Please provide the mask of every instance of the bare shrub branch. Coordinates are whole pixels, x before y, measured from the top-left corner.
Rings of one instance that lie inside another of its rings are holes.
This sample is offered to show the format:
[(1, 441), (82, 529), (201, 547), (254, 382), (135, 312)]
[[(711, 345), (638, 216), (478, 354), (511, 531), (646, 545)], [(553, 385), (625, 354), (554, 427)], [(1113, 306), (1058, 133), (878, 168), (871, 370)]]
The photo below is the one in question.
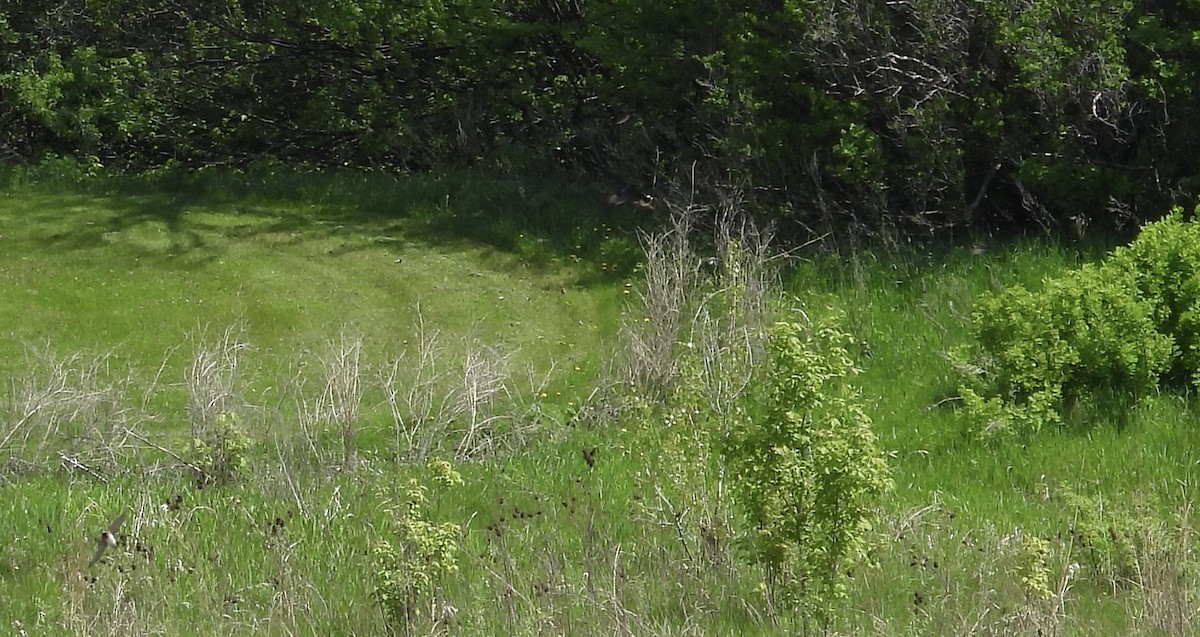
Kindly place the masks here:
[(241, 354), (250, 346), (241, 339), (245, 329), (244, 324), (238, 323), (226, 328), (220, 337), (212, 342), (204, 342), (203, 337), (198, 345), (185, 378), (185, 385), (187, 392), (187, 410), (193, 438), (203, 438), (202, 434), (214, 425), (218, 416), (223, 413), (239, 413), (245, 406), (239, 380)]
[(392, 419), (398, 453), (405, 453), (417, 460), (427, 459), (443, 437), (448, 424), (450, 395), (445, 387), (447, 375), (440, 367), (439, 360), (443, 352), (439, 331), (428, 329), (418, 305), (416, 309), (418, 329), (415, 340), (415, 349), (402, 352), (380, 370), (378, 375)]
[(27, 375), (14, 381), (4, 407), (7, 416), (0, 427), (0, 453), (33, 466), (45, 468), (57, 457), (69, 469), (89, 468), (88, 474), (115, 470), (129, 450), (125, 432), (136, 418), (127, 401), (132, 382), (128, 374), (119, 376), (113, 373), (111, 352), (94, 356), (77, 353), (62, 357), (56, 355), (47, 344), (41, 347), (27, 347), (26, 355)]
[[(427, 459), (444, 445), (451, 443), (455, 459), (471, 459), (497, 452), (507, 445), (505, 438), (517, 433), (519, 394), (514, 388), (511, 370), (511, 353), (498, 346), (485, 346), (465, 341), (462, 354), (456, 357), (451, 348), (443, 343), (438, 331), (427, 328), (418, 306), (418, 330), (415, 347), (401, 353), (381, 369), (377, 376), (392, 418), (398, 452), (417, 460)], [(446, 363), (458, 358), (459, 364)]]
[(660, 234), (642, 234), (641, 239), (645, 254), (644, 287), (639, 293), (642, 314), (639, 320), (626, 320), (620, 329), (625, 346), (623, 380), (652, 396), (664, 397), (673, 390), (677, 375), (676, 350), (683, 324), (700, 279), (701, 262), (694, 252), (691, 243), (693, 221), (699, 209), (691, 206), (672, 209), (670, 227)]
[(456, 448), (456, 457), (465, 459), (496, 451), (498, 427), (499, 422), (508, 418), (498, 407), (500, 402), (509, 395), (508, 384), (510, 379), (509, 362), (512, 354), (501, 351), (498, 347), (470, 348), (465, 355), (462, 368), (462, 385), (454, 410), (463, 413), (461, 436)]

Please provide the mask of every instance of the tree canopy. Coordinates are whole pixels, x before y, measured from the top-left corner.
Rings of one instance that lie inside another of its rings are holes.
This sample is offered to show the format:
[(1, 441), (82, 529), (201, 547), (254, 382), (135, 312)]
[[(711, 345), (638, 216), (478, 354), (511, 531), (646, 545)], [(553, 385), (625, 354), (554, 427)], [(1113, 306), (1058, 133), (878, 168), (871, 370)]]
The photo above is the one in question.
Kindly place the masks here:
[(1037, 224), (1047, 228), (1134, 223), (1200, 190), (1200, 167), (1191, 150), (1200, 134), (1196, 91), (1200, 57), (1200, 3), (1151, 0), (475, 0), (31, 0), (0, 6), (0, 160), (27, 162), (50, 156), (77, 156), (127, 168), (241, 163), (261, 158), (406, 170), (480, 164), (522, 169), (550, 164), (632, 180), (697, 166), (711, 180), (749, 184), (756, 203), (806, 224), (850, 223), (871, 233), (926, 234), (978, 224)]

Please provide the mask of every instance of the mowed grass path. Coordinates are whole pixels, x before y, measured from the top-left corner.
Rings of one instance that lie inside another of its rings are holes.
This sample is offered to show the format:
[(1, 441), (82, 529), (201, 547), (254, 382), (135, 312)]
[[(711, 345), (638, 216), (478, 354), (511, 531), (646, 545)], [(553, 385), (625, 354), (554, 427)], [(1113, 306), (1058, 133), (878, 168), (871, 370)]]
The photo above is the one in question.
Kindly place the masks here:
[(597, 353), (613, 332), (622, 306), (625, 279), (614, 264), (637, 246), (632, 218), (612, 220), (611, 212), (591, 203), (592, 192), (582, 188), (575, 201), (552, 203), (536, 194), (537, 185), (461, 177), (400, 189), (386, 176), (360, 182), (314, 175), (292, 175), (289, 179), (274, 179), (258, 193), (249, 177), (221, 177), (182, 184), (110, 184), (76, 189), (26, 187), (0, 194), (0, 376), (17, 373), (26, 346), (50, 344), (56, 352), (109, 351), (143, 373), (155, 373), (164, 356), (196, 338), (241, 322), (258, 359), (288, 365), (299, 350), (314, 347), (346, 327), (374, 348), (398, 348), (415, 335), (422, 318), (426, 328), (518, 351), (517, 360), (545, 369), (552, 363), (574, 367), (583, 353)]
[[(265, 175), (223, 174), (152, 180), (109, 180), (25, 185), (0, 192), (0, 381), (13, 390), (44, 371), (44, 357), (106, 356), (115, 377), (132, 376), (134, 390), (155, 391), (134, 426), (161, 444), (184, 453), (188, 421), (180, 387), (196, 350), (234, 324), (250, 347), (239, 371), (250, 404), (265, 411), (247, 426), (255, 440), (253, 464), (242, 484), (197, 491), (183, 471), (119, 476), (106, 483), (62, 474), (0, 479), (0, 515), (12, 521), (0, 554), (0, 629), (58, 634), (216, 634), (232, 630), (282, 634), (380, 634), (382, 617), (372, 598), (371, 546), (386, 535), (387, 511), (412, 468), (370, 458), (388, 454), (390, 435), (359, 442), (365, 457), (359, 471), (338, 476), (311, 464), (291, 446), (304, 446), (293, 417), (277, 413), (281, 383), (303, 380), (305, 363), (345, 332), (363, 339), (362, 383), (373, 386), (381, 363), (416, 347), (418, 338), (440, 332), (452, 367), (465, 346), (495, 346), (507, 354), (516, 385), (527, 367), (539, 378), (551, 375), (545, 399), (565, 406), (587, 393), (612, 357), (614, 336), (636, 267), (637, 229), (655, 221), (603, 206), (601, 192), (588, 186), (467, 176), (397, 180), (386, 176), (270, 173)], [(462, 501), (438, 502), (436, 515), (466, 523), (465, 546), (486, 542), (469, 522), (504, 518), (503, 495), (517, 488), (482, 465), (469, 470), (470, 486)], [(557, 452), (543, 439), (533, 463), (570, 467), (519, 489), (527, 493), (567, 489), (581, 473), (575, 447)], [(119, 510), (131, 510), (125, 544), (94, 570), (85, 568), (95, 534)], [(364, 389), (364, 421), (387, 420), (377, 387)], [(499, 588), (504, 585), (473, 567), (469, 587)], [(146, 462), (175, 460), (146, 446)], [(15, 468), (56, 471), (55, 460), (39, 468), (17, 463)]]

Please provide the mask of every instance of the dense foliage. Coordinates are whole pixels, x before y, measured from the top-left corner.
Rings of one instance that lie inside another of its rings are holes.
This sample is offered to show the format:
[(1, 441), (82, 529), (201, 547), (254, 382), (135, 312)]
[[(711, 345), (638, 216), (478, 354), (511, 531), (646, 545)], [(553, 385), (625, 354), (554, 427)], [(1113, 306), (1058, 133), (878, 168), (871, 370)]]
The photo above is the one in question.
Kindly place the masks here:
[(608, 177), (637, 181), (697, 167), (709, 177), (754, 184), (758, 202), (809, 225), (835, 221), (889, 236), (977, 224), (1032, 223), (1051, 228), (1122, 226), (1200, 187), (1200, 169), (1189, 150), (1197, 136), (1197, 9), (1189, 4), (1139, 0), (923, 0), (826, 3), (814, 0), (564, 1), (287, 0), (268, 4), (243, 0), (33, 0), (0, 7), (0, 160), (27, 162), (59, 154), (130, 167), (243, 162), (262, 157), (404, 169), (475, 163), (517, 168), (560, 164)]
[(972, 382), (962, 390), (967, 410), (981, 435), (1029, 434), (1048, 424), (1061, 424), (1069, 408), (1111, 398), (1127, 404), (1136, 402), (1166, 383), (1200, 383), (1200, 226), (1183, 220), (1179, 210), (1164, 219), (1147, 225), (1130, 245), (1116, 250), (1101, 263), (1070, 271), (1046, 281), (1036, 292), (1017, 286), (980, 298), (974, 318), (975, 352), (960, 359), (960, 367), (972, 373)]

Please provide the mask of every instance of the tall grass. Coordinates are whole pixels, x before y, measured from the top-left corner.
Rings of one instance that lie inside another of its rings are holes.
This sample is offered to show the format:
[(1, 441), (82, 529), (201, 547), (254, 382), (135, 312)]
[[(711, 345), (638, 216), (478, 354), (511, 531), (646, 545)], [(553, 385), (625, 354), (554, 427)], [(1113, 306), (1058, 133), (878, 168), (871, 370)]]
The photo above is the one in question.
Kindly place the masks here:
[[(0, 416), (0, 517), (10, 522), (0, 549), (0, 624), (15, 634), (382, 634), (390, 629), (373, 600), (372, 546), (386, 539), (390, 508), (426, 459), (453, 458), (466, 480), (458, 490), (430, 486), (428, 517), (462, 524), (458, 573), (444, 579), (404, 630), (413, 634), (796, 634), (801, 623), (769, 611), (760, 573), (741, 559), (738, 518), (722, 501), (718, 438), (698, 447), (688, 412), (661, 412), (661, 402), (686, 376), (713, 413), (729, 413), (758, 357), (761, 325), (795, 310), (840, 312), (857, 339), (861, 390), (893, 468), (897, 490), (880, 507), (871, 566), (855, 570), (830, 630), (835, 634), (1192, 635), (1196, 630), (1195, 488), (1200, 460), (1188, 395), (1158, 395), (1127, 416), (1096, 411), (1090, 427), (1047, 431), (1021, 444), (981, 445), (965, 437), (955, 411), (958, 376), (943, 353), (966, 339), (972, 301), (979, 292), (1018, 282), (1029, 284), (1098, 254), (1038, 241), (968, 245), (931, 253), (852, 253), (816, 245), (776, 261), (766, 233), (693, 201), (676, 207), (701, 216), (609, 217), (585, 187), (550, 188), (532, 181), (462, 177), (396, 181), (384, 175), (294, 175), (285, 171), (87, 185), (25, 186), (0, 196), (1, 271), (11, 293), (0, 297), (0, 316), (12, 329), (0, 346), (3, 400)], [(232, 412), (250, 444), (228, 481), (198, 481), (195, 438), (211, 438)], [(130, 512), (119, 542), (93, 569), (86, 566), (98, 534), (121, 510)], [(624, 373), (608, 375), (622, 334), (628, 346)], [(639, 385), (640, 404), (610, 400)]]

